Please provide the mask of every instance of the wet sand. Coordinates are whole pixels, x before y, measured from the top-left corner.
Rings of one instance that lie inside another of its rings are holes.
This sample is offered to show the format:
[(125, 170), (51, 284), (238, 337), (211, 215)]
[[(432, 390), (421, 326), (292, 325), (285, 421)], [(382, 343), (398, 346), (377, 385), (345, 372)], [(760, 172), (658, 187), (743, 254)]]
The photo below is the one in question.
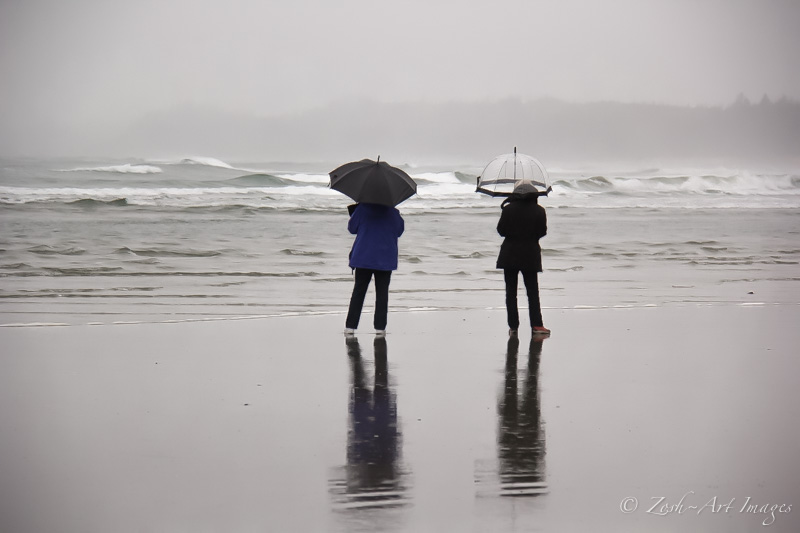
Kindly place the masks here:
[(0, 329), (0, 532), (341, 531), (647, 531), (792, 532), (800, 530), (800, 390), (797, 385), (800, 305), (750, 306), (721, 305), (597, 310), (545, 310), (545, 320), (554, 335), (537, 343), (523, 330), (517, 343), (507, 337), (503, 310), (390, 313), (389, 336), (382, 342), (365, 330), (349, 342), (342, 336), (342, 315), (181, 323)]

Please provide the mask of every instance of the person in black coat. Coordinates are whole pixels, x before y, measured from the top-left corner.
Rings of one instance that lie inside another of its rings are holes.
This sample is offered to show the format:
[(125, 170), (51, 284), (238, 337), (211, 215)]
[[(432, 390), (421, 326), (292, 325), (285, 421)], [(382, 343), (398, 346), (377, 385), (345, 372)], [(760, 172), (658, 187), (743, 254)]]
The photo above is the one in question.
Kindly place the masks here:
[(534, 334), (549, 334), (550, 330), (543, 326), (538, 287), (538, 273), (542, 271), (542, 260), (539, 239), (547, 234), (547, 221), (545, 209), (538, 204), (539, 193), (531, 184), (521, 183), (514, 189), (514, 193), (503, 202), (501, 215), (497, 228), (498, 233), (504, 238), (497, 261), (497, 268), (503, 269), (505, 282), (507, 315), (510, 335), (516, 335), (520, 324), (517, 303), (518, 276), (521, 272), (528, 296), (530, 323)]

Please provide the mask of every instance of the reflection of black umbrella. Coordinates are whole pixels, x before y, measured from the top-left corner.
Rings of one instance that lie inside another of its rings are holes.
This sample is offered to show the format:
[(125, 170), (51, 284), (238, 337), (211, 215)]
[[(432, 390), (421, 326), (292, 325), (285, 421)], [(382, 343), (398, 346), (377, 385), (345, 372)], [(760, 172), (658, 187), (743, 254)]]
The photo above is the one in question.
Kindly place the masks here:
[(395, 206), (415, 194), (417, 187), (412, 178), (405, 172), (384, 162), (378, 157), (378, 162), (368, 159), (347, 163), (330, 172), (330, 187), (345, 194), (357, 202), (370, 203)]

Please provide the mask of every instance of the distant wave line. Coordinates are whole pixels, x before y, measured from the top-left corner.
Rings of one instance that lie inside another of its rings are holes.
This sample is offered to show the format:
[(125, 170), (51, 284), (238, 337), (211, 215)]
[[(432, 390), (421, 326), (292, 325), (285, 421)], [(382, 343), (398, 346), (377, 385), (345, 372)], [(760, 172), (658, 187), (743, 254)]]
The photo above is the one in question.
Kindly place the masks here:
[(127, 164), (93, 167), (81, 167), (69, 169), (56, 169), (55, 172), (101, 172), (112, 173), (135, 174), (153, 174), (162, 173), (162, 169), (156, 166), (140, 164), (133, 164), (125, 163)]

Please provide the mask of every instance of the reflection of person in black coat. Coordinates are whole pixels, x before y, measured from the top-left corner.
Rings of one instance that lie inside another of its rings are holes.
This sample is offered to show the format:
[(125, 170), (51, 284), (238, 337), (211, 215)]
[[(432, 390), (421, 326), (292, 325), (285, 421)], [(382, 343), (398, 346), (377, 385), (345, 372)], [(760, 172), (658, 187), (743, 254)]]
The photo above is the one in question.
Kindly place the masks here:
[(523, 385), (521, 397), (518, 392), (517, 365), (517, 356), (519, 344), (519, 337), (511, 337), (508, 341), (508, 348), (506, 361), (504, 390), (499, 406), (499, 432), (498, 441), (499, 471), (501, 481), (502, 493), (509, 495), (538, 495), (546, 492), (544, 461), (545, 449), (545, 439), (540, 414), (540, 405), (538, 389), (538, 373), (543, 337), (533, 337), (530, 344), (527, 374)]
[(347, 449), (347, 478), (346, 489), (349, 501), (362, 505), (381, 506), (404, 504), (404, 489), (402, 485), (399, 463), (401, 433), (398, 427), (396, 398), (389, 385), (386, 337), (376, 337), (374, 342), (375, 362), (374, 385), (371, 391), (367, 386), (358, 338), (350, 337), (346, 341), (352, 372), (352, 386), (349, 410), (350, 426)]
[(549, 334), (549, 330), (543, 326), (538, 287), (538, 272), (542, 272), (542, 257), (539, 239), (547, 234), (547, 221), (545, 209), (537, 203), (539, 194), (532, 185), (522, 184), (502, 205), (502, 212), (497, 228), (498, 233), (504, 238), (497, 261), (497, 268), (503, 269), (505, 282), (507, 317), (511, 335), (516, 335), (520, 324), (517, 303), (518, 276), (521, 272), (528, 296), (530, 323), (534, 334)]

